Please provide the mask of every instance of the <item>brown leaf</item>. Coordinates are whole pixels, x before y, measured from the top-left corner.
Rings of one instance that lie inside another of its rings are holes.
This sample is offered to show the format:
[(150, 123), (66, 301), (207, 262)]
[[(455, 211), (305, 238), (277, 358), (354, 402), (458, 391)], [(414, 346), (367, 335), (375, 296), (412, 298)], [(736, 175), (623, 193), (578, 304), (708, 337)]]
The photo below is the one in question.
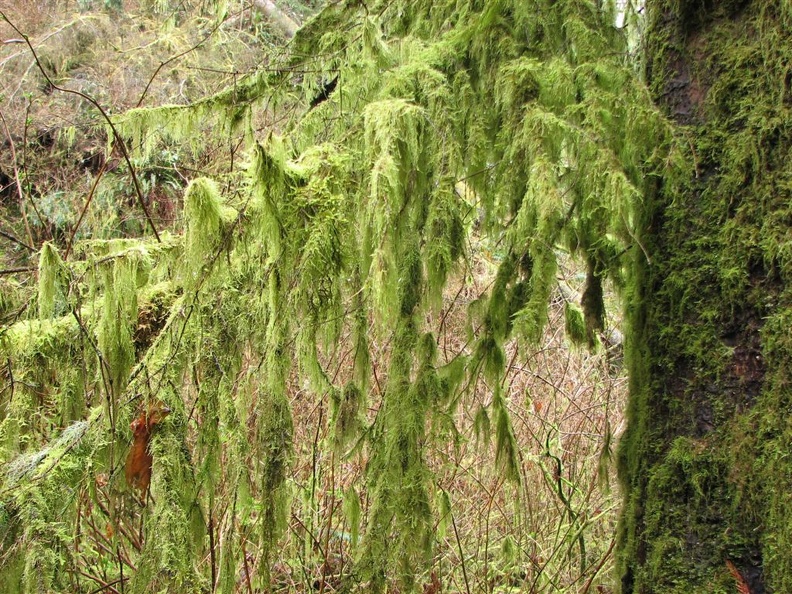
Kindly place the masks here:
[(439, 594), (441, 587), (441, 583), (435, 571), (432, 571), (430, 578), (431, 582), (424, 585), (423, 590), (423, 594)]

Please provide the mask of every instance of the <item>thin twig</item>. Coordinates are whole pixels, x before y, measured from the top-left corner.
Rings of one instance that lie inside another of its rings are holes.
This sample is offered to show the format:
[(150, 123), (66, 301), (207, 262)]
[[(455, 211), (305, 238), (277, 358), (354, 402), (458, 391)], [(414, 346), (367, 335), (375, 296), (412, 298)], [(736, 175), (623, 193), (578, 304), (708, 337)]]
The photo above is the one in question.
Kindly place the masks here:
[(587, 581), (581, 593), (582, 594), (587, 594), (589, 591), (593, 581), (599, 573), (610, 555), (615, 545), (616, 539), (612, 539), (610, 545), (608, 549), (599, 562), (595, 568), (592, 574)]
[(248, 558), (245, 545), (246, 541), (246, 536), (240, 532), (241, 546), (243, 557), (243, 567), (245, 576), (245, 580), (248, 594), (253, 594), (250, 576), (250, 568), (248, 562)]
[(460, 538), (453, 512), (450, 513), (452, 525), (454, 531), (457, 544), (459, 550), (461, 566), (467, 594), (471, 594), (471, 592), (467, 573), (465, 560)]
[(107, 168), (108, 161), (106, 158), (95, 178), (84, 206), (81, 212), (77, 222), (73, 228), (63, 258), (64, 260), (68, 259), (76, 234), (91, 203), (97, 187)]
[(13, 164), (13, 171), (15, 184), (19, 200), (20, 209), (25, 226), (28, 242), (28, 247), (32, 246), (34, 243), (28, 219), (24, 206), (24, 196), (19, 176), (16, 153), (15, 144), (9, 130), (2, 111), (0, 109), (0, 121), (2, 121), (3, 128), (8, 140), (11, 152)]
[(150, 78), (139, 99), (136, 105), (136, 108), (141, 107), (144, 99), (152, 83), (159, 73), (165, 66), (178, 59), (196, 50), (202, 45), (224, 24), (225, 20), (222, 20), (213, 28), (198, 42), (187, 50), (175, 55), (160, 63), (160, 64)]
[(324, 542), (324, 557), (323, 561), (319, 594), (324, 594), (326, 586), (327, 576), (327, 572), (329, 568), (330, 544), (330, 536), (332, 529), (333, 514), (337, 506), (335, 494), (335, 452), (331, 452), (331, 459), (330, 463), (331, 469), (331, 498), (328, 522)]
[(213, 497), (210, 493), (210, 500), (208, 512), (209, 513), (208, 528), (210, 560), (211, 576), (211, 591), (214, 592), (217, 586), (217, 570), (215, 533)]
[(79, 574), (95, 582), (101, 586), (92, 592), (110, 591), (116, 594), (120, 594), (117, 589), (113, 587), (120, 580), (115, 580), (111, 582), (106, 582), (101, 579), (78, 568), (75, 571)]
[(29, 250), (29, 251), (36, 252), (37, 250), (33, 247), (20, 240), (11, 234), (0, 230), (0, 236), (1, 236)]

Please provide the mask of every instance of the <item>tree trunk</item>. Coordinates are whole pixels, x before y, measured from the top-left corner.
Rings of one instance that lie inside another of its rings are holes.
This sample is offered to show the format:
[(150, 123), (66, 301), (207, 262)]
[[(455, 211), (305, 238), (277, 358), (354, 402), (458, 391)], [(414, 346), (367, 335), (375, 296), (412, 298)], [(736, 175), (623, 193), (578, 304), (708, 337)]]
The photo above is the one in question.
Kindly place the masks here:
[(658, 181), (654, 195), (647, 197), (641, 242), (650, 258), (639, 252), (637, 284), (628, 300), (630, 387), (627, 430), (620, 444), (619, 467), (625, 503), (620, 523), (618, 567), (622, 593), (792, 592), (792, 365), (792, 93), (792, 9), (787, 2), (662, 0), (648, 3), (647, 78), (656, 102), (677, 122), (690, 149), (691, 172), (682, 178), (667, 171)]
[(270, 0), (253, 0), (253, 6), (259, 10), (270, 19), (273, 24), (279, 28), (287, 39), (291, 39), (295, 34), (299, 27), (297, 23), (274, 3)]

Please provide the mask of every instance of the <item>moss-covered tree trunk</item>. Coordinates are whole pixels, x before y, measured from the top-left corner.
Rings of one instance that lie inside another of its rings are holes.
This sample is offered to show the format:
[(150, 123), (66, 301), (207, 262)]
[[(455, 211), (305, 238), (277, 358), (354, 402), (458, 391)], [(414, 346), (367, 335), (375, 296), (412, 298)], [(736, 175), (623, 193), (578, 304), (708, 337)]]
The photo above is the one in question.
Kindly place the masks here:
[(681, 187), (660, 176), (654, 194), (647, 198), (641, 243), (647, 253), (637, 255), (638, 279), (628, 315), (631, 326), (630, 364), (631, 382), (628, 428), (620, 446), (620, 474), (626, 499), (620, 527), (619, 573), (622, 593), (723, 592), (792, 592), (792, 268), (792, 8), (788, 3), (763, 0), (716, 2), (665, 0), (648, 3), (647, 78), (655, 101), (679, 124), (689, 144), (695, 172)]

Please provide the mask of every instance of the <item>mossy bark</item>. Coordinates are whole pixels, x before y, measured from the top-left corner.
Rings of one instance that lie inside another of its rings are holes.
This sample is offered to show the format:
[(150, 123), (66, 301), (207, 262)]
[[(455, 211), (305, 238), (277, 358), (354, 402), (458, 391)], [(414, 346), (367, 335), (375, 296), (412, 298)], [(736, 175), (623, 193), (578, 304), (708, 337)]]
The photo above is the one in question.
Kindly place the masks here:
[(628, 309), (631, 388), (627, 429), (619, 449), (620, 476), (625, 499), (620, 525), (618, 569), (622, 593), (735, 592), (747, 585), (751, 593), (792, 592), (792, 426), (788, 412), (792, 399), (792, 168), (792, 39), (790, 7), (784, 2), (734, 0), (726, 2), (665, 0), (648, 4), (647, 77), (655, 101), (676, 121), (689, 144), (695, 174), (680, 183), (664, 173), (646, 202), (640, 242), (647, 253), (636, 253), (637, 277)]

